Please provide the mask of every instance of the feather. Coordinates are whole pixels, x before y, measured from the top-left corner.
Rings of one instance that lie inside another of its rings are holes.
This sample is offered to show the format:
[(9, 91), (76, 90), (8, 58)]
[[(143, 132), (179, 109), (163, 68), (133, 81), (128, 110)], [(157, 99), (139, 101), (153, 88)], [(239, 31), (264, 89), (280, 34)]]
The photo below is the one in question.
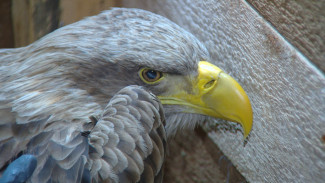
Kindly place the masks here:
[[(110, 172), (115, 174), (119, 178), (116, 180), (123, 182), (136, 182), (140, 180), (140, 178), (145, 170), (143, 162), (146, 158), (149, 163), (148, 157), (152, 154), (151, 158), (154, 163), (147, 166), (154, 170), (155, 176), (161, 170), (163, 161), (165, 157), (165, 147), (160, 147), (164, 144), (160, 143), (166, 140), (166, 135), (159, 136), (156, 130), (163, 127), (163, 123), (159, 118), (161, 113), (162, 107), (158, 100), (150, 93), (141, 88), (132, 86), (123, 89), (112, 98), (106, 109), (113, 108), (127, 108), (123, 110), (116, 110), (116, 114), (107, 116), (108, 113), (103, 112), (103, 116), (99, 118), (97, 124), (89, 135), (89, 142), (96, 150), (90, 157), (91, 161), (96, 162), (100, 162), (105, 161), (97, 171), (91, 171), (93, 177), (98, 177), (98, 181), (107, 181), (105, 180), (116, 181), (106, 175), (102, 175), (103, 170), (111, 166)], [(149, 121), (144, 122), (145, 118), (140, 118), (139, 122), (133, 122), (130, 120), (137, 120), (136, 118), (129, 115), (123, 116), (122, 114), (129, 108), (135, 109), (136, 105), (138, 111), (150, 110), (148, 114), (159, 114), (155, 117), (157, 120), (151, 120), (151, 123), (157, 122), (159, 125), (147, 124)], [(133, 125), (150, 126), (152, 129), (139, 128), (135, 126), (131, 129), (137, 134), (146, 138), (148, 140), (140, 140), (144, 138), (133, 138), (126, 130), (127, 128), (131, 128), (131, 124)], [(119, 141), (114, 147), (109, 143), (111, 134), (118, 134)], [(141, 99), (149, 101), (147, 105), (154, 106), (149, 108), (139, 104), (144, 102), (137, 97), (140, 95), (134, 95), (134, 93), (148, 96)], [(154, 135), (155, 140), (151, 140), (151, 135), (145, 132), (148, 131)], [(108, 141), (100, 140), (101, 138), (105, 138), (108, 137)], [(97, 163), (93, 163), (93, 166), (98, 167)], [(101, 133), (105, 133), (106, 135), (102, 137)], [(165, 139), (161, 140), (158, 140), (159, 137)], [(126, 100), (121, 100), (124, 98), (129, 98)], [(157, 141), (158, 147), (154, 141)], [(95, 169), (91, 166), (91, 170)], [(115, 130), (108, 130), (106, 129), (114, 129)], [(155, 108), (156, 105), (159, 108)], [(117, 118), (121, 118), (118, 121)], [(140, 150), (143, 153), (139, 153)], [(98, 161), (99, 158), (102, 161)]]
[[(163, 161), (166, 155), (167, 134), (175, 132), (182, 124), (173, 110), (164, 113), (163, 107), (156, 96), (168, 91), (170, 86), (164, 82), (160, 85), (144, 83), (139, 76), (139, 69), (146, 67), (174, 75), (197, 74), (198, 60), (208, 60), (210, 54), (200, 41), (191, 34), (165, 18), (143, 10), (117, 8), (92, 17), (87, 18), (79, 22), (60, 28), (30, 45), (22, 48), (0, 50), (0, 168), (1, 172), (20, 152), (35, 155), (39, 164), (28, 182), (80, 182), (84, 171), (89, 172), (93, 182), (152, 182), (162, 181), (163, 167)], [(92, 120), (91, 116), (95, 116), (96, 120)], [(185, 117), (181, 119), (191, 119)]]

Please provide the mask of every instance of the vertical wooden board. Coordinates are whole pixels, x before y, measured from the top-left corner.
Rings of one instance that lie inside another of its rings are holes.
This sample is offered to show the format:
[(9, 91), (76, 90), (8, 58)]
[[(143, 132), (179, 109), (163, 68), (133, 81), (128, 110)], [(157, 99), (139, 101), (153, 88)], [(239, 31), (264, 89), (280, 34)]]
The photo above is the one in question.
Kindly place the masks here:
[(60, 5), (62, 10), (61, 25), (65, 25), (70, 24), (88, 16), (96, 15), (102, 11), (110, 9), (112, 7), (117, 7), (121, 6), (121, 1), (119, 0), (61, 0)]
[(25, 46), (33, 42), (56, 29), (61, 25), (61, 26), (72, 23), (81, 19), (87, 16), (95, 15), (114, 6), (121, 6), (121, 1), (117, 0), (23, 0), (12, 0), (12, 5), (13, 27), (15, 47)]
[(59, 27), (60, 13), (59, 4), (60, 0), (33, 0), (33, 4), (32, 8), (33, 12), (32, 11), (33, 29), (33, 40), (36, 40), (53, 31)]
[(11, 48), (14, 46), (13, 31), (12, 26), (11, 7), (11, 0), (3, 0), (1, 1), (0, 2), (0, 48)]
[(18, 0), (12, 0), (12, 13), (13, 23), (14, 43), (15, 47), (19, 47), (27, 45), (32, 42), (33, 42), (32, 35), (32, 29), (31, 20), (32, 22), (30, 8), (31, 1), (29, 0), (24, 1)]
[(325, 0), (286, 0), (288, 1), (280, 0), (246, 0), (268, 21), (291, 43), (297, 48), (315, 64), (321, 69), (325, 72)]
[(14, 35), (15, 43), (15, 47), (25, 46), (35, 41), (45, 35), (49, 33), (58, 28), (60, 16), (59, 4), (59, 0), (23, 0), (25, 1), (17, 0), (12, 0), (12, 10)]
[[(205, 134), (201, 135), (202, 128), (196, 128), (197, 133), (190, 131), (184, 131), (173, 138), (169, 139), (168, 143), (169, 145), (168, 147), (169, 151), (167, 160), (165, 166), (165, 171), (164, 182), (173, 183), (222, 183), (229, 182), (227, 183), (238, 182), (244, 182), (245, 179), (235, 179), (232, 173), (231, 178), (227, 180), (226, 176), (228, 172), (229, 174), (234, 167), (230, 163), (215, 146), (209, 147), (209, 145), (213, 145), (213, 142), (208, 141)], [(187, 142), (189, 141), (196, 142), (192, 144)], [(225, 169), (226, 173), (222, 171)], [(221, 166), (223, 170), (220, 169)]]

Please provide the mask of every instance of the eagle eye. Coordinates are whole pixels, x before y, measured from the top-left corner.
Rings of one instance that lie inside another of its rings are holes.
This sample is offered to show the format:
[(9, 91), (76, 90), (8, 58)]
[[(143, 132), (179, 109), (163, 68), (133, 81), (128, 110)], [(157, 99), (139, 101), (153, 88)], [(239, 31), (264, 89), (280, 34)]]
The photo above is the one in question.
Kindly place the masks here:
[(139, 73), (140, 77), (144, 82), (149, 84), (153, 84), (157, 82), (163, 77), (163, 73), (149, 68), (144, 68), (142, 69), (141, 69)]

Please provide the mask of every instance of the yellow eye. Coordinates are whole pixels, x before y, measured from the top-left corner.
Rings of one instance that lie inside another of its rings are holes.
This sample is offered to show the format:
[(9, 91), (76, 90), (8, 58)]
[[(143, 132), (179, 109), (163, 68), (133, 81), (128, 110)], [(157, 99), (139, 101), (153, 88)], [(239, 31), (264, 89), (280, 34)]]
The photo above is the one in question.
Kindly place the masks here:
[(158, 82), (163, 76), (164, 75), (160, 72), (152, 69), (146, 68), (144, 68), (140, 70), (139, 74), (141, 79), (145, 82), (149, 84), (152, 84)]

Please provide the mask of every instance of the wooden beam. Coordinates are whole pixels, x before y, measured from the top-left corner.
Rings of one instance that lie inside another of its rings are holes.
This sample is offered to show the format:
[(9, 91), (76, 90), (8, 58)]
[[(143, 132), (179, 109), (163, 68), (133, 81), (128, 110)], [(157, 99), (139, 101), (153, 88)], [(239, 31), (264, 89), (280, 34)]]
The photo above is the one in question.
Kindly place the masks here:
[(12, 48), (14, 45), (13, 30), (12, 26), (11, 9), (11, 0), (4, 0), (0, 1), (0, 42), (0, 48)]
[(25, 1), (17, 0), (12, 0), (12, 8), (13, 26), (15, 47), (25, 46), (31, 43), (52, 31), (58, 28), (60, 16), (59, 0), (23, 0)]
[(247, 0), (257, 11), (279, 31), (287, 40), (297, 48), (309, 59), (322, 70), (325, 71), (325, 52), (324, 54), (325, 46), (325, 1), (323, 0), (316, 1), (312, 0), (286, 1), (270, 0), (261, 0), (257, 1), (253, 0)]
[(122, 5), (121, 0), (61, 0), (60, 4), (62, 11), (61, 21), (61, 25), (65, 25), (70, 24), (88, 16), (90, 16), (98, 14), (102, 11), (110, 9), (112, 7), (118, 7)]

